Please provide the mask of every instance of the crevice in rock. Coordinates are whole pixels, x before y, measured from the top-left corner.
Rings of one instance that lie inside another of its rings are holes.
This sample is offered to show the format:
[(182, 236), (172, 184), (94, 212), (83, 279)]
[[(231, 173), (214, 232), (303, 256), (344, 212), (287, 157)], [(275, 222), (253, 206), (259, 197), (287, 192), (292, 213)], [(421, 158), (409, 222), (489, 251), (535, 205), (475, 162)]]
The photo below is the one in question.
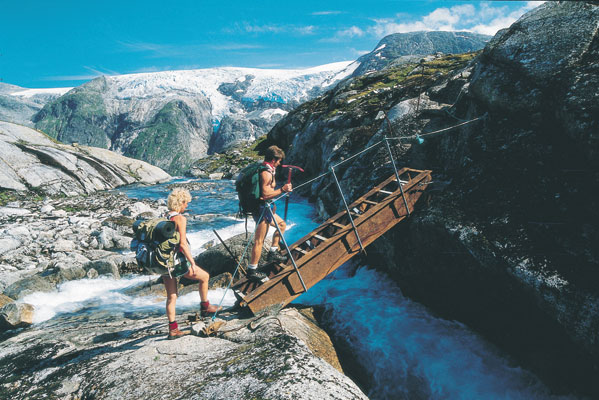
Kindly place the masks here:
[(15, 143), (15, 145), (25, 152), (36, 156), (41, 163), (58, 169), (70, 177), (76, 182), (80, 185), (84, 192), (87, 192), (85, 185), (79, 176), (65, 167), (61, 164), (55, 159), (49, 155), (43, 152), (39, 151), (34, 148), (21, 143)]

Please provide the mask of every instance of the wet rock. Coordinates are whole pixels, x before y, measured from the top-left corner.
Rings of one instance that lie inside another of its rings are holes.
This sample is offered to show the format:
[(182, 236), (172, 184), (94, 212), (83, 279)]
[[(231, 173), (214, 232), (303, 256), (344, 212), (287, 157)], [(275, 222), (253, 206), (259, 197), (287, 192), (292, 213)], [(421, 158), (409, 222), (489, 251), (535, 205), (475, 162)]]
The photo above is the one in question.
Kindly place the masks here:
[[(213, 276), (226, 272), (233, 273), (237, 265), (237, 261), (241, 256), (246, 248), (248, 246), (242, 265), (244, 267), (249, 264), (250, 251), (253, 241), (248, 245), (247, 240), (251, 237), (251, 233), (247, 235), (243, 233), (228, 239), (225, 242), (233, 254), (236, 260), (234, 260), (224, 246), (219, 242), (196, 257), (196, 263), (208, 271)], [(265, 260), (270, 244), (270, 239), (267, 238), (263, 246), (261, 260)]]
[(99, 275), (112, 275), (116, 279), (120, 279), (120, 275), (118, 267), (114, 261), (110, 259), (105, 260), (97, 260), (86, 263), (83, 267), (86, 272), (92, 269), (96, 270)]
[(87, 276), (87, 272), (83, 268), (82, 266), (76, 265), (66, 265), (62, 263), (57, 263), (53, 269), (47, 270), (40, 275), (46, 278), (52, 283), (57, 284), (67, 281), (81, 279)]
[(30, 326), (33, 322), (34, 309), (32, 305), (24, 303), (13, 303), (15, 302), (6, 304), (0, 308), (0, 330), (5, 330), (25, 327)]
[(4, 295), (5, 295), (16, 300), (34, 292), (49, 292), (55, 289), (56, 286), (52, 282), (45, 278), (37, 275), (33, 275), (15, 282), (9, 286), (4, 290)]
[(98, 277), (99, 275), (98, 271), (97, 270), (93, 268), (89, 268), (86, 273), (85, 276), (90, 279), (94, 279)]
[(13, 299), (5, 295), (1, 294), (0, 295), (0, 307), (4, 306), (6, 304), (14, 301)]

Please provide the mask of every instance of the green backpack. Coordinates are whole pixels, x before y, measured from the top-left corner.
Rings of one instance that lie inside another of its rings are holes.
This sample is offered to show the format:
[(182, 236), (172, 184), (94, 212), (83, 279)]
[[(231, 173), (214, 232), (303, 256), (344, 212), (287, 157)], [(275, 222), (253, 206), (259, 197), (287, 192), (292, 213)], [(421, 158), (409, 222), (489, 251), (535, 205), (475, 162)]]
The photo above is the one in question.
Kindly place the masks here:
[(135, 235), (130, 245), (131, 250), (135, 252), (137, 262), (144, 272), (152, 274), (170, 274), (179, 260), (176, 258), (180, 242), (180, 237), (179, 233), (175, 228), (175, 223), (165, 218), (159, 218), (150, 220), (138, 220), (133, 224), (133, 228)]
[(257, 211), (260, 201), (260, 180), (259, 176), (262, 171), (267, 170), (267, 167), (262, 164), (262, 162), (258, 162), (245, 167), (239, 174), (236, 180), (236, 189), (239, 201), (239, 216), (245, 216), (250, 215)]

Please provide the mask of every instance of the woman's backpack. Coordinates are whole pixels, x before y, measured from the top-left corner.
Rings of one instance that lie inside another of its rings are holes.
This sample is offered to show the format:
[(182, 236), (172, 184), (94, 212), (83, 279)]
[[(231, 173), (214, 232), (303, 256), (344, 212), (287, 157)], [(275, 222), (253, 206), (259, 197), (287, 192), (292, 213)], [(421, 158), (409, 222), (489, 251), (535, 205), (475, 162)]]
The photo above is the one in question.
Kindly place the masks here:
[(137, 262), (144, 272), (152, 274), (169, 274), (174, 268), (177, 261), (176, 255), (180, 242), (180, 237), (179, 233), (175, 228), (175, 223), (164, 218), (159, 218), (155, 219), (134, 221), (133, 228), (135, 235), (130, 246), (131, 250), (135, 253)]

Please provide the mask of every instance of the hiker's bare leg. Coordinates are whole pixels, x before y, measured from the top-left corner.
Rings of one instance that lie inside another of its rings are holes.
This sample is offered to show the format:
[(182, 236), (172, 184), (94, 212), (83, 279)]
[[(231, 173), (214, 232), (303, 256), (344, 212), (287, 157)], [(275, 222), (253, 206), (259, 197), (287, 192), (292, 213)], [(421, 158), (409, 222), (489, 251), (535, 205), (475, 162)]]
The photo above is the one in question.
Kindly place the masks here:
[[(285, 221), (276, 214), (274, 214), (275, 221), (277, 222), (282, 233), (284, 233), (286, 228), (286, 224)], [(272, 247), (279, 247), (280, 240), (281, 238), (279, 234), (278, 230), (273, 233)], [(274, 224), (272, 222), (272, 226), (276, 228)]]
[(166, 310), (166, 314), (169, 322), (175, 321), (176, 317), (176, 310), (177, 288), (177, 281), (175, 278), (171, 278), (167, 276), (162, 277), (167, 293)]
[(196, 265), (187, 272), (183, 277), (193, 280), (199, 280), (199, 285), (198, 289), (202, 303), (208, 300), (208, 285), (210, 276), (208, 272)]
[(257, 265), (260, 259), (264, 242), (264, 238), (265, 239), (268, 233), (269, 226), (266, 221), (262, 220), (256, 229), (256, 232), (254, 238), (254, 246), (253, 244), (250, 260), (250, 265)]

